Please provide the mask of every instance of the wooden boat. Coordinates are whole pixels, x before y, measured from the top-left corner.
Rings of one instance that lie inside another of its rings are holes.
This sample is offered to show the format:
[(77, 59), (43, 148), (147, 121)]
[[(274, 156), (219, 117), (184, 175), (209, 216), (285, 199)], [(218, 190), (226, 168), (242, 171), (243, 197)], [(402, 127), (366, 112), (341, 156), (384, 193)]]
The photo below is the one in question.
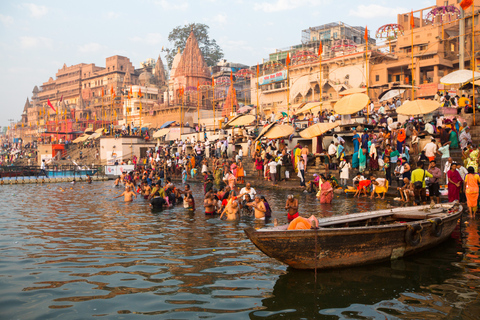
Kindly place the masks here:
[(404, 207), (371, 212), (345, 215), (319, 219), (318, 228), (307, 230), (287, 230), (288, 225), (266, 228), (257, 230), (251, 227), (244, 230), (249, 239), (265, 254), (296, 269), (324, 269), (355, 266), (396, 259), (419, 252), (437, 245), (448, 238), (456, 227), (458, 220), (461, 216), (464, 207), (455, 202), (431, 206)]

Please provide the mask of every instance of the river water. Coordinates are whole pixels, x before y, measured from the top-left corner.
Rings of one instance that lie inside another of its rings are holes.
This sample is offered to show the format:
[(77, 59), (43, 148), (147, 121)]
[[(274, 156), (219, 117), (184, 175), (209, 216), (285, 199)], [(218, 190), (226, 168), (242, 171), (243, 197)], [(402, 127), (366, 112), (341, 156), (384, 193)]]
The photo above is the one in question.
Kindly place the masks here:
[[(255, 248), (245, 236), (243, 229), (248, 226), (262, 227), (260, 223), (244, 218), (238, 222), (227, 222), (204, 216), (202, 209), (202, 186), (193, 184), (198, 209), (195, 213), (189, 213), (179, 206), (155, 213), (142, 198), (126, 204), (120, 199), (112, 199), (122, 191), (110, 181), (90, 184), (12, 185), (0, 187), (2, 206), (0, 210), (0, 319), (82, 319), (94, 317), (113, 319), (194, 319), (198, 318), (239, 319), (478, 319), (480, 314), (480, 291), (479, 222), (467, 218), (447, 242), (427, 252), (398, 261), (356, 268), (318, 272), (316, 282), (312, 271), (294, 270), (266, 256)], [(335, 196), (333, 205), (319, 205), (313, 195), (299, 193), (302, 215), (307, 216), (313, 213), (331, 215), (366, 211), (385, 208), (389, 202)], [(287, 221), (283, 207), (287, 192), (266, 190), (264, 192), (280, 222)]]

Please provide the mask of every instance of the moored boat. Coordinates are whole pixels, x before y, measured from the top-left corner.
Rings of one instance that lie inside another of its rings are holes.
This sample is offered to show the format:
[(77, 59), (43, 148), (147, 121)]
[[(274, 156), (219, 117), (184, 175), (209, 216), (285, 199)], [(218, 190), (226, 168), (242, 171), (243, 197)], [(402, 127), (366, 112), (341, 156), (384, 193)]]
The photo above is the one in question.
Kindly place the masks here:
[(456, 227), (458, 220), (461, 216), (463, 208), (459, 203), (448, 203), (431, 206), (403, 207), (365, 213), (361, 213), (318, 219), (318, 228), (307, 230), (287, 230), (288, 225), (260, 229), (246, 228), (245, 233), (255, 246), (268, 256), (297, 269), (325, 269), (355, 266), (396, 259), (419, 252), (435, 246), (447, 239)]

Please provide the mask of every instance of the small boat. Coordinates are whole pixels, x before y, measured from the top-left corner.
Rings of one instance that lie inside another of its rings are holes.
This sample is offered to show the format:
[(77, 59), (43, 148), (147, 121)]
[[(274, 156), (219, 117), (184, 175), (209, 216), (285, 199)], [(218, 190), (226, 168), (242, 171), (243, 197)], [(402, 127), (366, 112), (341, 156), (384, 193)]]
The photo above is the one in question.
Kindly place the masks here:
[(307, 230), (287, 230), (288, 225), (258, 229), (251, 227), (244, 229), (245, 233), (255, 246), (268, 256), (297, 269), (327, 269), (362, 265), (396, 259), (409, 255), (414, 254), (435, 246), (449, 238), (456, 226), (464, 208), (457, 202), (443, 204), (412, 207), (405, 207), (369, 212), (323, 218), (318, 220), (318, 227)]

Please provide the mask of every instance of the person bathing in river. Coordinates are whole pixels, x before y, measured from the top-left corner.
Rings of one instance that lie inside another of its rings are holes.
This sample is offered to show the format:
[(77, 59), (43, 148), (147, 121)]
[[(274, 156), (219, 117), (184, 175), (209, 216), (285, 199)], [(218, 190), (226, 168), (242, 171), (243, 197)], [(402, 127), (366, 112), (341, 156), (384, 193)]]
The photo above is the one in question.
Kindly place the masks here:
[(226, 215), (226, 220), (236, 220), (238, 216), (239, 206), (238, 207), (238, 202), (237, 200), (233, 200), (226, 205), (220, 217), (221, 220), (225, 213)]
[(205, 214), (208, 215), (212, 215), (216, 214), (216, 206), (218, 201), (215, 199), (215, 195), (212, 193), (207, 193), (204, 202)]
[(285, 208), (287, 211), (287, 217), (289, 222), (299, 216), (298, 209), (298, 200), (293, 197), (295, 196), (291, 195), (289, 195), (288, 194)]
[(121, 178), (122, 177), (118, 176), (115, 181), (114, 184), (115, 188), (117, 185), (118, 187), (121, 182)]
[(252, 207), (253, 207), (255, 211), (255, 219), (264, 220), (265, 220), (266, 207), (260, 196), (256, 195), (254, 203)]
[(118, 198), (124, 196), (124, 200), (125, 202), (129, 202), (133, 201), (133, 197), (137, 197), (135, 193), (131, 190), (130, 186), (127, 186), (125, 191), (120, 195), (115, 197), (116, 198)]

